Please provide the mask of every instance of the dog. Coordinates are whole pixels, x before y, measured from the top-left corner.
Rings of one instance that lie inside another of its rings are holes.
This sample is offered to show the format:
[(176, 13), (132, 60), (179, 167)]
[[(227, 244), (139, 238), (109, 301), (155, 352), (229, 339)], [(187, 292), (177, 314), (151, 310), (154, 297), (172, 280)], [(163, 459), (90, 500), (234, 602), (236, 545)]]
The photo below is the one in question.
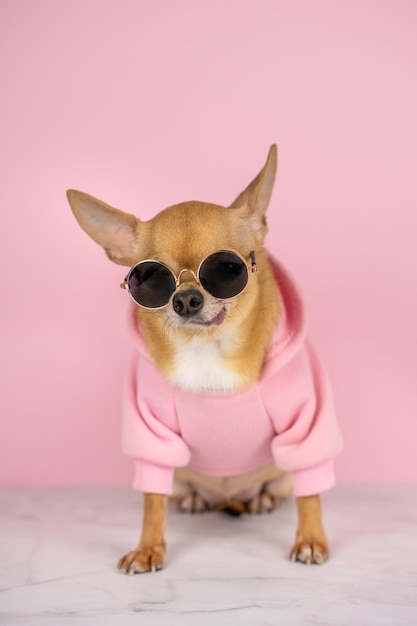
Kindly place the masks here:
[(228, 208), (195, 200), (170, 206), (146, 222), (112, 207), (83, 192), (68, 189), (67, 196), (75, 218), (86, 233), (104, 249), (111, 261), (130, 268), (121, 286), (131, 295), (129, 322), (135, 353), (126, 383), (122, 436), (124, 452), (135, 459), (134, 487), (144, 492), (143, 528), (138, 546), (120, 559), (118, 566), (124, 574), (154, 572), (164, 567), (167, 496), (174, 495), (181, 510), (196, 512), (214, 508), (237, 514), (270, 511), (293, 489), (297, 504), (298, 526), (289, 559), (307, 564), (321, 564), (329, 557), (329, 546), (323, 525), (320, 494), (334, 485), (333, 459), (341, 450), (341, 438), (334, 411), (331, 389), (326, 372), (306, 336), (305, 310), (295, 284), (283, 266), (263, 247), (267, 228), (266, 214), (277, 171), (277, 147), (272, 145), (263, 169)]

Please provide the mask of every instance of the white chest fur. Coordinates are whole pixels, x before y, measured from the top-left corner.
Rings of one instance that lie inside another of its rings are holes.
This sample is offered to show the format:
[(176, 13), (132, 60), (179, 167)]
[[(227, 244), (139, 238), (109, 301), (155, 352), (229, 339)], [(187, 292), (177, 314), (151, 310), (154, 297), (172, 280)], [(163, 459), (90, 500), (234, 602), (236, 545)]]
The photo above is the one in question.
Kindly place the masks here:
[(243, 382), (240, 374), (226, 367), (224, 355), (225, 347), (221, 342), (207, 342), (204, 338), (197, 336), (186, 342), (177, 345), (174, 371), (169, 377), (172, 383), (184, 389), (197, 392), (205, 390), (225, 392), (234, 390)]

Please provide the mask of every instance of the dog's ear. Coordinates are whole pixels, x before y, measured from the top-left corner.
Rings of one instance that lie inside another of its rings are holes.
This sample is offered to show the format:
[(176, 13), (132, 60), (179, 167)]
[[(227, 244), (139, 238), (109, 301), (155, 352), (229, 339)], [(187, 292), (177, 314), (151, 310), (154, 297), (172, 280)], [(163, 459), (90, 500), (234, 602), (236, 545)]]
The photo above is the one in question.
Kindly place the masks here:
[(67, 197), (75, 217), (82, 229), (97, 243), (103, 247), (109, 258), (117, 264), (129, 266), (133, 265), (137, 259), (137, 236), (141, 221), (130, 214), (120, 211), (85, 193), (74, 190), (67, 190)]
[(266, 162), (264, 166), (257, 176), (239, 196), (235, 200), (230, 206), (230, 208), (237, 209), (243, 217), (250, 220), (252, 228), (256, 236), (262, 241), (266, 234), (267, 230), (267, 225), (265, 216), (273, 190), (277, 168), (277, 147), (274, 143), (270, 148)]

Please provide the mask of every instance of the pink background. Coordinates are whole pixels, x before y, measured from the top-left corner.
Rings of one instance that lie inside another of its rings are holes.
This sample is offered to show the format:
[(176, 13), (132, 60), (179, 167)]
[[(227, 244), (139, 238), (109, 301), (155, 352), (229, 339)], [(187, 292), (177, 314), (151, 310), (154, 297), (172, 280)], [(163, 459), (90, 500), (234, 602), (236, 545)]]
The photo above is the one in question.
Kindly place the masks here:
[(417, 480), (417, 401), (417, 256), (416, 119), (417, 3), (412, 0), (336, 1), (188, 0), (3, 0), (0, 5), (1, 119), (1, 354), (0, 475), (2, 484), (127, 483), (131, 478), (131, 464), (120, 453), (120, 392), (130, 350), (124, 320), (128, 296), (118, 288), (125, 269), (112, 265), (76, 225), (65, 199), (65, 188), (72, 187), (87, 191), (120, 208), (148, 218), (169, 204), (191, 198), (228, 204), (261, 168), (271, 142), (279, 143), (279, 175), (269, 214), (269, 247), (288, 266), (302, 288), (309, 309), (310, 333), (331, 371), (346, 448), (337, 465), (340, 480)]

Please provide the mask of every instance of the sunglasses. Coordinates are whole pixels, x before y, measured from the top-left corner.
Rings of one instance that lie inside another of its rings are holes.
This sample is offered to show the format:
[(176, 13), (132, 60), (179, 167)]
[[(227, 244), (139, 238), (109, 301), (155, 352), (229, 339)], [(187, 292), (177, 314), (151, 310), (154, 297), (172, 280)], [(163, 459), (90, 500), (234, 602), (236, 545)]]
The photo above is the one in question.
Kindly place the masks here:
[(250, 264), (237, 252), (230, 250), (221, 250), (210, 254), (202, 260), (196, 273), (189, 269), (182, 269), (178, 275), (166, 265), (156, 260), (144, 260), (133, 266), (120, 287), (127, 290), (132, 298), (139, 306), (149, 309), (160, 309), (167, 305), (171, 297), (179, 286), (182, 274), (187, 272), (193, 275), (195, 281), (206, 291), (214, 297), (223, 300), (228, 300), (243, 292), (247, 285), (249, 278), (249, 273), (257, 272), (257, 268), (254, 251), (250, 252)]

